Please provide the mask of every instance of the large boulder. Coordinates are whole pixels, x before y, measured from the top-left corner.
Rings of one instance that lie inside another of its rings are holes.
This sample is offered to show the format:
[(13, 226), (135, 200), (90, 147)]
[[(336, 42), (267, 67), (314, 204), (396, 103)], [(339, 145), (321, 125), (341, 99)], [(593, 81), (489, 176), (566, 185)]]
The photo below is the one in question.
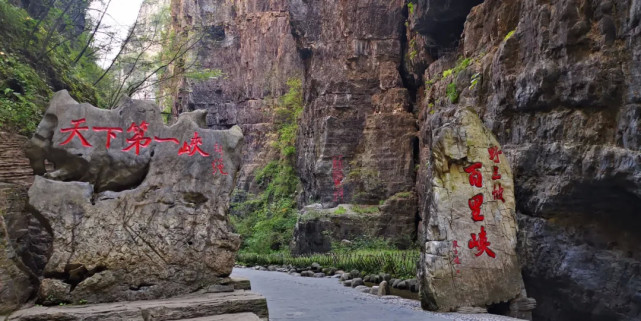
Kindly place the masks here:
[[(29, 203), (38, 217), (45, 222), (53, 237), (52, 253), (43, 272), (45, 278), (60, 280), (70, 285), (69, 300), (73, 302), (103, 302), (159, 298), (188, 293), (218, 282), (231, 273), (235, 254), (240, 244), (239, 236), (231, 232), (227, 214), (230, 197), (239, 167), (243, 134), (237, 126), (229, 130), (206, 130), (204, 111), (183, 114), (173, 126), (165, 126), (157, 106), (141, 101), (123, 100), (118, 108), (111, 110), (99, 109), (88, 104), (78, 104), (63, 90), (55, 94), (32, 140), (33, 146), (29, 153), (34, 168), (38, 174), (29, 192)], [(56, 165), (54, 171), (47, 171), (44, 165), (45, 160)], [(57, 293), (40, 293), (42, 298)]]
[(425, 202), (423, 228), (425, 239), (423, 245), (419, 275), (421, 284), (422, 304), (425, 309), (441, 311), (454, 311), (463, 307), (484, 307), (493, 303), (506, 302), (519, 296), (523, 290), (523, 283), (516, 253), (516, 239), (517, 225), (515, 217), (514, 185), (511, 169), (494, 136), (482, 123), (473, 111), (466, 109), (443, 110), (431, 123), (431, 157), (428, 164), (428, 178), (424, 193)]

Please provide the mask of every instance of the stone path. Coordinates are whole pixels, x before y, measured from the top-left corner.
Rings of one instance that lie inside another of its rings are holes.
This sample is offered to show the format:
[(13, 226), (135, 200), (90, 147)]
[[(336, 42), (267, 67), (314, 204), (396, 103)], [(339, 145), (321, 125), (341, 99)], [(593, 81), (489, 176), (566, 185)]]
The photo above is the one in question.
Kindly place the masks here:
[(380, 321), (447, 321), (451, 320), (464, 321), (513, 321), (518, 319), (487, 314), (469, 315), (454, 313), (435, 313), (421, 310), (418, 301), (395, 298), (383, 298), (372, 295), (361, 293), (351, 288), (342, 286), (336, 278), (320, 278), (298, 277), (279, 272), (274, 272), (235, 268), (232, 275), (248, 278), (251, 283), (252, 291), (266, 296), (269, 312), (270, 321), (283, 321), (287, 320), (308, 321), (348, 321), (357, 320)]

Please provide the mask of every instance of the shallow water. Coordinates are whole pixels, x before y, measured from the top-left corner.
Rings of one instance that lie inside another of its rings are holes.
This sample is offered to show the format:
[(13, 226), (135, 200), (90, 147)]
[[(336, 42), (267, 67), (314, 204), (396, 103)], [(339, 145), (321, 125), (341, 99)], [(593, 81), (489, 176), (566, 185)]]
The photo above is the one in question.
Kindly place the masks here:
[(298, 277), (280, 272), (260, 271), (249, 269), (234, 268), (233, 275), (250, 279), (253, 292), (259, 293), (266, 297), (271, 321), (292, 320), (315, 321), (347, 321), (358, 320), (381, 321), (399, 320), (408, 321), (442, 321), (449, 320), (433, 313), (420, 310), (418, 302), (406, 300), (384, 299), (373, 295), (365, 294), (340, 284), (336, 278), (320, 278)]

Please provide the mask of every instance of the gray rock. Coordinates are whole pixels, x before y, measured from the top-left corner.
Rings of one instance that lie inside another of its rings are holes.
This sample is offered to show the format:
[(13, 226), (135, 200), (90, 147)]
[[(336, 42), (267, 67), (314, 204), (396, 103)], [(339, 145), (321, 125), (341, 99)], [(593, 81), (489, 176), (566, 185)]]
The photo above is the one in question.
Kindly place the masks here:
[(390, 281), (391, 279), (391, 275), (387, 273), (382, 273), (378, 275), (383, 279), (381, 280)]
[(356, 278), (360, 277), (360, 272), (357, 270), (352, 270), (350, 273), (350, 274), (352, 278)]
[(352, 280), (345, 280), (347, 281), (343, 281), (343, 285), (347, 287), (351, 287), (352, 285)]
[(317, 278), (322, 278), (326, 276), (324, 273), (314, 273), (314, 275), (313, 276)]
[[(227, 293), (200, 293), (160, 300), (142, 300), (127, 302), (46, 307), (37, 306), (17, 311), (9, 316), (7, 320), (16, 321), (40, 321), (63, 320), (73, 321), (92, 320), (162, 320), (170, 316), (175, 320), (179, 320), (209, 316), (221, 316), (220, 319), (212, 318), (206, 320), (256, 320), (256, 318), (248, 318), (247, 314), (254, 314), (265, 320), (269, 317), (265, 298), (255, 293), (247, 291), (236, 291)], [(233, 313), (237, 315), (222, 318), (222, 315)]]
[(383, 281), (379, 284), (378, 291), (378, 296), (384, 296), (390, 294), (390, 287), (388, 282), (387, 281)]
[(398, 282), (395, 287), (396, 288), (403, 290), (404, 290), (408, 289), (408, 282), (405, 280), (401, 280), (403, 281)]
[(39, 290), (37, 294), (37, 301), (44, 305), (56, 305), (62, 303), (70, 303), (72, 300), (69, 294), (71, 290), (71, 285), (55, 279), (45, 279), (41, 281)]
[(399, 283), (403, 280), (397, 279), (392, 279), (391, 282), (392, 285), (390, 285), (394, 288), (397, 288)]
[(355, 287), (356, 290), (363, 293), (368, 293), (370, 292), (370, 288), (366, 286), (362, 285), (359, 285)]
[[(430, 310), (449, 311), (462, 306), (482, 306), (494, 302), (507, 302), (523, 291), (523, 282), (516, 254), (516, 230), (514, 184), (511, 168), (505, 155), (500, 153), (501, 147), (492, 133), (482, 122), (472, 109), (457, 108), (449, 111), (439, 110), (440, 118), (434, 118), (431, 145), (431, 156), (427, 174), (431, 183), (427, 185), (425, 192), (429, 195), (430, 205), (425, 207), (423, 217), (430, 218), (423, 221), (426, 241), (422, 250), (420, 268), (422, 299), (422, 306)], [(407, 289), (407, 282), (401, 282), (392, 286)], [(479, 211), (475, 213), (473, 204), (479, 205)], [(500, 187), (502, 194), (495, 194)], [(469, 244), (477, 244), (470, 249)]]
[(379, 292), (379, 286), (372, 286), (369, 292), (371, 294), (375, 294), (376, 296)]
[(340, 278), (341, 281), (351, 280), (353, 278), (351, 274), (352, 273), (343, 273)]
[[(111, 110), (98, 109), (88, 104), (78, 104), (63, 90), (55, 94), (31, 142), (33, 146), (29, 154), (34, 169), (38, 174), (29, 192), (29, 205), (49, 225), (53, 235), (52, 253), (43, 273), (51, 278), (77, 285), (69, 293), (71, 301), (102, 302), (160, 298), (193, 292), (205, 285), (215, 284), (232, 272), (235, 252), (241, 244), (239, 236), (231, 232), (227, 215), (229, 198), (240, 163), (243, 135), (238, 127), (222, 131), (205, 129), (205, 112), (184, 113), (172, 127), (164, 125), (158, 107), (143, 101), (123, 100), (118, 108)], [(158, 142), (154, 137), (175, 139), (189, 145), (196, 132), (200, 138), (193, 141), (209, 156), (203, 156), (192, 146), (193, 156), (177, 154), (181, 146), (171, 142)], [(72, 120), (84, 119), (80, 125), (90, 129), (79, 131), (91, 146), (83, 146), (80, 136), (61, 131), (72, 126)], [(91, 129), (106, 126), (123, 128), (123, 133), (116, 133), (107, 146), (107, 133)], [(146, 138), (136, 150), (133, 131)], [(57, 165), (50, 173), (44, 165), (45, 159)], [(216, 164), (221, 156), (224, 166), (212, 171), (212, 163)], [(44, 287), (41, 299), (49, 296), (49, 287)], [(217, 144), (223, 148), (220, 156), (212, 147)], [(132, 123), (141, 127), (134, 130)]]
[(214, 293), (229, 292), (233, 292), (235, 289), (233, 285), (224, 285), (217, 284), (207, 287), (207, 289), (205, 291), (205, 293)]
[(320, 264), (319, 264), (315, 262), (313, 264), (312, 262), (311, 269), (316, 272), (317, 272), (321, 270), (321, 268)]
[(300, 272), (301, 276), (306, 277), (314, 277), (315, 275), (315, 273), (313, 271), (309, 270), (306, 271)]
[(0, 283), (0, 315), (16, 310), (30, 298), (35, 288), (34, 284), (37, 279), (22, 262), (17, 255), (14, 248), (11, 243), (11, 239), (5, 223), (5, 218), (6, 212), (11, 206), (5, 202), (11, 203), (11, 199), (6, 194), (11, 187), (3, 188), (0, 183)]
[(360, 278), (355, 278), (353, 279), (352, 280), (351, 287), (355, 287), (360, 285), (364, 285), (364, 283), (362, 279)]
[(371, 275), (366, 275), (363, 279), (364, 282), (370, 282)]
[(417, 280), (415, 279), (411, 279), (407, 280), (407, 285), (408, 289), (412, 292), (418, 292), (419, 290), (419, 285)]

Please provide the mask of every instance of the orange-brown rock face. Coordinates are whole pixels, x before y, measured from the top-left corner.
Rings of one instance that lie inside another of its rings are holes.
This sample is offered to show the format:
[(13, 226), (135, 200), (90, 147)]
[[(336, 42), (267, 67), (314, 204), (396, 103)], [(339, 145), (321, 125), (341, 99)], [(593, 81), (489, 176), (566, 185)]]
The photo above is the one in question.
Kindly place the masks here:
[(243, 166), (238, 183), (241, 190), (256, 192), (253, 182), (254, 171), (263, 166), (273, 157), (270, 153), (270, 135), (273, 121), (272, 110), (278, 102), (278, 98), (287, 92), (287, 80), (293, 78), (301, 79), (303, 75), (303, 66), (291, 29), (291, 18), (288, 1), (207, 0), (203, 1), (172, 1), (172, 9), (175, 19), (174, 28), (181, 30), (197, 28), (205, 32), (202, 42), (192, 51), (200, 68), (221, 69), (225, 77), (204, 81), (184, 80), (179, 97), (179, 112), (203, 109), (208, 110), (207, 125), (215, 129), (226, 129), (238, 124), (246, 135), (243, 156)]

